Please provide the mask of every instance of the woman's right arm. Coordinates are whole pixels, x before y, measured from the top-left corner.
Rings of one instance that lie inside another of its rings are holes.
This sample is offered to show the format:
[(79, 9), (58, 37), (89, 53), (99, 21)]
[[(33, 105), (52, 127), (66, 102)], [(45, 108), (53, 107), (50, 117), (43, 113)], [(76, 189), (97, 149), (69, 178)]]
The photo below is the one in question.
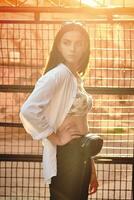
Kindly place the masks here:
[(63, 73), (61, 74), (59, 79), (59, 74), (55, 74), (55, 76), (53, 72), (48, 72), (50, 76), (42, 76), (37, 82), (33, 91), (21, 108), (20, 113), (20, 118), (25, 129), (32, 137), (33, 139), (37, 139), (37, 140), (46, 138), (50, 140), (54, 145), (63, 145), (67, 143), (73, 139), (79, 137), (77, 134), (78, 133), (74, 134), (75, 130), (71, 127), (65, 127), (63, 131), (58, 131), (55, 133), (53, 128), (49, 125), (47, 118), (47, 113), (43, 112), (48, 109), (46, 108), (48, 107), (51, 100), (54, 100), (54, 95), (62, 84), (61, 81), (64, 81), (64, 77), (68, 75), (69, 74)]
[(33, 138), (33, 139), (37, 139), (37, 140), (46, 138), (54, 132), (53, 128), (49, 125), (47, 118), (47, 113), (45, 116), (44, 111), (48, 109), (47, 108), (55, 93), (58, 87), (57, 82), (54, 76), (50, 72), (49, 76), (42, 76), (37, 82), (33, 91), (21, 108), (20, 113), (20, 118), (25, 129)]

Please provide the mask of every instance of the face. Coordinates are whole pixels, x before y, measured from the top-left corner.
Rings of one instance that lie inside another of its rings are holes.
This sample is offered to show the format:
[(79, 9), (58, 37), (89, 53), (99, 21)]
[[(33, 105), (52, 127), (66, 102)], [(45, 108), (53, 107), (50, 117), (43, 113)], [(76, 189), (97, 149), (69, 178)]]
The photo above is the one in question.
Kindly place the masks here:
[(79, 31), (73, 30), (75, 31), (70, 31), (65, 33), (62, 37), (59, 44), (58, 48), (60, 52), (65, 60), (66, 64), (74, 67), (78, 67), (78, 64), (84, 53), (86, 49), (86, 44), (85, 40), (82, 35)]

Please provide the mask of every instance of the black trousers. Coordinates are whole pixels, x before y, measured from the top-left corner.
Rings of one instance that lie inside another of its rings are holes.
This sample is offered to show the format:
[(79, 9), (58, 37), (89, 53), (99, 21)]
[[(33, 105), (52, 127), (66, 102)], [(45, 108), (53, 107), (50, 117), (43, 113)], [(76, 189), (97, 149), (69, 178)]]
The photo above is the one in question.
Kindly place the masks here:
[(88, 149), (87, 147), (85, 148), (82, 147), (83, 137), (76, 139), (73, 140), (69, 143), (63, 146), (58, 146), (57, 153), (57, 176), (53, 177), (50, 186), (50, 200), (87, 200), (88, 198), (88, 190), (91, 174), (91, 160), (89, 156)]

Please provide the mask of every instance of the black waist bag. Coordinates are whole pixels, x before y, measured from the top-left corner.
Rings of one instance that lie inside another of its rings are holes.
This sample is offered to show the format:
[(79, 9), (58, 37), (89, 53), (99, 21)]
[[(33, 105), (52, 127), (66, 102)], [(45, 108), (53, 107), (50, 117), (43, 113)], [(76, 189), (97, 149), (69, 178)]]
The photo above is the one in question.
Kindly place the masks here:
[(82, 136), (81, 143), (81, 147), (85, 153), (86, 156), (93, 157), (98, 154), (101, 150), (103, 145), (103, 140), (99, 135), (95, 134), (90, 134), (90, 133), (88, 134), (83, 137)]

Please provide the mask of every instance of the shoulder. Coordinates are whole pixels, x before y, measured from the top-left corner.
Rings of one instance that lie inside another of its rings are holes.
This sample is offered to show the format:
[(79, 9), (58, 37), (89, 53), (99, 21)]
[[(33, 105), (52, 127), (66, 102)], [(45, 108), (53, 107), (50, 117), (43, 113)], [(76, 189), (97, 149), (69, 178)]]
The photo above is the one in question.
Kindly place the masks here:
[(44, 78), (46, 77), (50, 78), (50, 76), (53, 80), (61, 82), (64, 81), (69, 80), (69, 81), (73, 80), (73, 78), (72, 74), (68, 68), (67, 66), (62, 63), (59, 64), (51, 70), (47, 72), (44, 76)]
[(71, 75), (70, 71), (66, 65), (62, 63), (58, 64), (57, 66), (48, 72), (52, 73), (54, 75), (59, 75), (66, 76), (70, 76)]
[(40, 77), (36, 83), (36, 85), (47, 85), (45, 84), (56, 86), (56, 85), (58, 86), (64, 84), (62, 83), (66, 83), (68, 85), (74, 82), (74, 80), (75, 82), (74, 77), (70, 71), (67, 66), (61, 63), (61, 64), (58, 65)]

